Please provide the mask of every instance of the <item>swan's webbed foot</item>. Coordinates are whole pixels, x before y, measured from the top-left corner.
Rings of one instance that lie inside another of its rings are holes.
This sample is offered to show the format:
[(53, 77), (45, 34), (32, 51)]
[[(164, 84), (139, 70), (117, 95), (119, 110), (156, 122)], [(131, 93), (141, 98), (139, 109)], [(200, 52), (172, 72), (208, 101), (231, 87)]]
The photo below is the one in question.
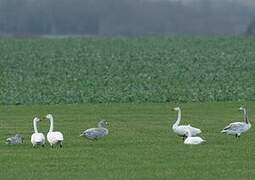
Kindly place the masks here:
[(42, 143), (42, 147), (45, 147), (44, 143), (43, 145)]

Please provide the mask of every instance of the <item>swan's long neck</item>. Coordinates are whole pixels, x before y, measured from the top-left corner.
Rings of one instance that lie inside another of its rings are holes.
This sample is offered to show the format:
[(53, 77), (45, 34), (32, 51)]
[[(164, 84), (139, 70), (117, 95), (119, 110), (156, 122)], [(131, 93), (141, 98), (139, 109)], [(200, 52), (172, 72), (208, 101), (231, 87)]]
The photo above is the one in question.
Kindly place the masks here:
[(53, 117), (49, 118), (50, 122), (50, 127), (49, 132), (53, 132), (53, 118), (51, 118)]
[(34, 132), (37, 133), (38, 133), (37, 124), (37, 122), (34, 118), (33, 122)]
[(250, 123), (248, 119), (248, 117), (246, 109), (243, 109), (244, 115), (244, 122), (248, 124)]
[(178, 110), (178, 115), (177, 120), (172, 127), (174, 128), (174, 127), (178, 126), (181, 120), (181, 110)]

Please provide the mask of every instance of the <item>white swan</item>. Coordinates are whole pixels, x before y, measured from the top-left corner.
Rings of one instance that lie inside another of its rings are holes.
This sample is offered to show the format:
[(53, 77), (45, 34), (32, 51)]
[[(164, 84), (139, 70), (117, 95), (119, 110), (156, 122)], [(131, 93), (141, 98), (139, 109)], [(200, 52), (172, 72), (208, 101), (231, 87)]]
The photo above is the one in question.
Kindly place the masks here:
[(53, 116), (51, 114), (47, 114), (49, 115), (46, 115), (46, 117), (50, 122), (50, 128), (48, 133), (47, 134), (47, 139), (53, 149), (53, 145), (58, 144), (59, 144), (61, 148), (63, 145), (64, 138), (62, 133), (58, 131), (53, 131)]
[(44, 146), (45, 142), (45, 137), (43, 133), (38, 133), (37, 124), (38, 121), (39, 123), (40, 119), (36, 117), (33, 119), (33, 122), (34, 132), (31, 137), (31, 142), (34, 148), (37, 144), (38, 145)]
[(206, 142), (206, 140), (205, 140), (200, 137), (197, 137), (199, 136), (193, 137), (192, 138), (191, 133), (189, 130), (186, 135), (188, 137), (184, 140), (184, 144), (191, 144), (195, 145), (200, 144)]
[(248, 119), (248, 117), (246, 109), (244, 107), (240, 107), (239, 110), (242, 111), (243, 111), (244, 115), (244, 121), (242, 122), (237, 122), (231, 123), (227, 126), (220, 132), (225, 133), (229, 135), (235, 135), (236, 137), (240, 137), (241, 134), (247, 131), (251, 128), (251, 125)]
[(191, 136), (194, 136), (202, 132), (201, 131), (201, 130), (197, 128), (193, 127), (189, 125), (179, 125), (179, 124), (181, 120), (181, 109), (179, 107), (176, 107), (172, 110), (178, 111), (178, 115), (177, 120), (173, 125), (172, 128), (174, 132), (178, 135), (183, 137), (183, 140), (187, 134), (188, 130), (189, 132), (190, 130)]
[(101, 120), (98, 124), (98, 128), (91, 128), (86, 130), (81, 134), (80, 135), (80, 136), (84, 136), (88, 138), (88, 139), (95, 140), (99, 139), (107, 135), (108, 135), (109, 131), (106, 127), (108, 124), (106, 120)]

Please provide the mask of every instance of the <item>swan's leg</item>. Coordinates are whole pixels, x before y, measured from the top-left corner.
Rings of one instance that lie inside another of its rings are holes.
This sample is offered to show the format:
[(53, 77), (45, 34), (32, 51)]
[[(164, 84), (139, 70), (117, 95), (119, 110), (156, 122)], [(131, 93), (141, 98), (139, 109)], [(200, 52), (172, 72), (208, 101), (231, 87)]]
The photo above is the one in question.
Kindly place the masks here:
[(240, 138), (240, 134), (236, 134), (235, 136), (236, 138)]
[(53, 144), (51, 144), (51, 148), (53, 148)]
[(43, 145), (42, 143), (42, 147), (45, 147), (44, 143)]
[(62, 142), (60, 142), (60, 148), (64, 147), (63, 146)]
[(241, 138), (240, 137), (241, 134), (235, 134), (236, 139), (237, 138)]

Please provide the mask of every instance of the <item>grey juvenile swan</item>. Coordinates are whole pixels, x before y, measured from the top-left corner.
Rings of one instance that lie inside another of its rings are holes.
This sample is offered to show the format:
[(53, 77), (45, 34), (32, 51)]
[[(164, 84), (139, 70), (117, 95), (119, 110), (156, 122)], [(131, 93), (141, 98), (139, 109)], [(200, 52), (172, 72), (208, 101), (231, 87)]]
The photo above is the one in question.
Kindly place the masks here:
[(6, 144), (22, 144), (24, 140), (23, 136), (19, 134), (16, 134), (15, 136), (7, 138), (6, 140)]
[(231, 123), (227, 126), (220, 132), (225, 133), (229, 135), (235, 135), (236, 137), (240, 137), (241, 134), (248, 131), (251, 127), (251, 125), (248, 119), (248, 117), (246, 109), (244, 107), (240, 107), (239, 109), (241, 112), (242, 110), (244, 114), (244, 118), (243, 122), (237, 122)]
[(106, 120), (102, 120), (98, 123), (98, 127), (96, 128), (91, 128), (86, 130), (81, 134), (80, 135), (80, 136), (84, 136), (88, 138), (88, 139), (95, 140), (99, 139), (107, 135), (108, 135), (109, 131), (106, 127), (107, 127), (108, 124)]

